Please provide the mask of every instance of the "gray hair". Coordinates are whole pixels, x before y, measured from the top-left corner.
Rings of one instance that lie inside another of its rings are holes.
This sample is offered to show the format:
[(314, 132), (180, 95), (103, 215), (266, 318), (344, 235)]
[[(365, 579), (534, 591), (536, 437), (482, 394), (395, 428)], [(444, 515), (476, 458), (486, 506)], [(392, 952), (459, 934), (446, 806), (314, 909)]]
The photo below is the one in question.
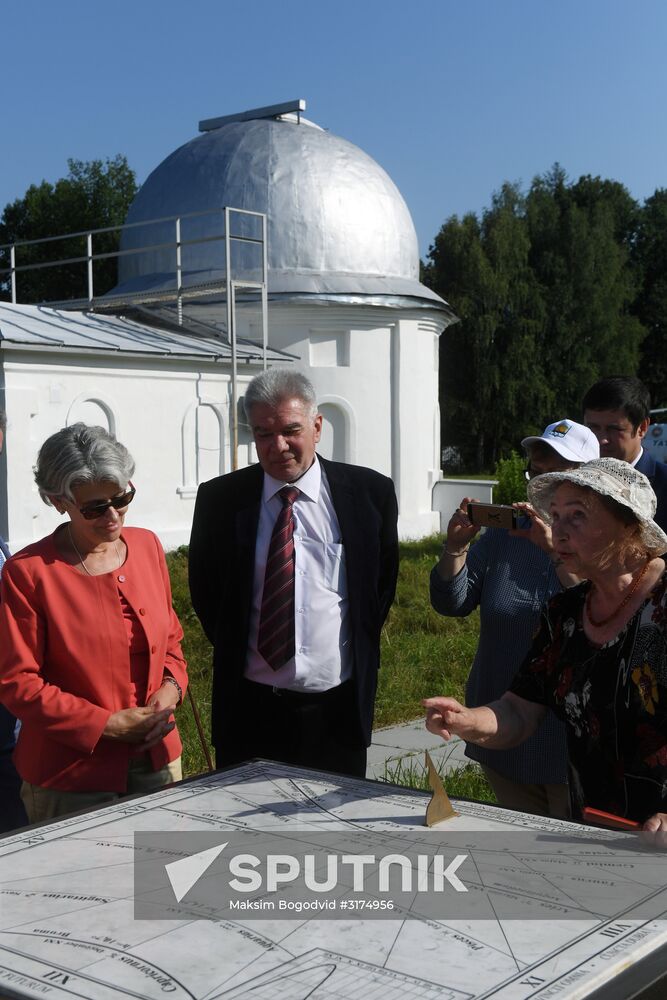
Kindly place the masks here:
[(89, 426), (80, 421), (49, 436), (40, 449), (34, 471), (35, 480), (43, 501), (51, 506), (50, 496), (63, 497), (71, 502), (74, 500), (72, 489), (77, 486), (94, 482), (110, 482), (123, 489), (132, 477), (135, 467), (134, 461), (128, 450), (103, 428), (99, 426)]
[(250, 411), (255, 404), (264, 404), (275, 407), (285, 400), (295, 398), (303, 402), (306, 410), (314, 417), (317, 412), (317, 399), (315, 389), (312, 383), (303, 373), (285, 368), (271, 368), (254, 377), (248, 385), (244, 398), (244, 406), (246, 417), (250, 420)]

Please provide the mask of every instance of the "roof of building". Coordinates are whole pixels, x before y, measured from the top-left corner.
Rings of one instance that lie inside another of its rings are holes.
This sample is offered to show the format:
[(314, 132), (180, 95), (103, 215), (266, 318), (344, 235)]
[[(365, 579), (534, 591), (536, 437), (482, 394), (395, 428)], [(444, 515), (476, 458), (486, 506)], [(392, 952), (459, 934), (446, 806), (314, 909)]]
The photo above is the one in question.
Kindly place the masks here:
[[(361, 148), (306, 121), (291, 116), (227, 122), (189, 141), (166, 158), (143, 183), (125, 221), (136, 224), (167, 217), (230, 207), (268, 215), (268, 288), (269, 296), (371, 299), (375, 304), (428, 306), (456, 317), (441, 297), (420, 283), (418, 242), (410, 213), (397, 187), (383, 169)], [(174, 286), (175, 254), (171, 247), (120, 257), (118, 295)], [(224, 245), (219, 239), (183, 247), (183, 287), (211, 284), (224, 279)], [(123, 232), (122, 245), (125, 250), (173, 240), (173, 222), (161, 227), (140, 225)], [(222, 231), (222, 212), (183, 222), (183, 241), (220, 236)]]
[[(37, 306), (0, 303), (0, 348), (57, 349), (80, 353), (112, 352), (116, 354), (189, 358), (231, 363), (231, 347), (227, 342), (214, 336), (201, 336), (201, 323), (196, 332), (189, 332), (187, 327), (175, 329), (169, 322), (157, 327), (126, 316), (81, 312)], [(238, 340), (237, 345), (238, 360), (245, 363), (260, 362), (262, 358), (261, 346), (247, 341)], [(296, 360), (293, 356), (270, 348), (267, 353), (268, 360), (288, 362)]]

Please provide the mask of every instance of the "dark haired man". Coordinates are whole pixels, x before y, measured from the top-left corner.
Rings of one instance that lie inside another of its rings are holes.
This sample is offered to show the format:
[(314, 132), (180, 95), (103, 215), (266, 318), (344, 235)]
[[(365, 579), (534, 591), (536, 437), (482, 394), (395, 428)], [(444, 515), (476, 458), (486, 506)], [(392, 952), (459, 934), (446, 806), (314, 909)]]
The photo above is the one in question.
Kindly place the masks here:
[(667, 531), (667, 465), (657, 461), (642, 449), (642, 440), (646, 434), (650, 423), (650, 396), (647, 388), (639, 379), (629, 376), (609, 376), (595, 383), (585, 395), (583, 400), (584, 422), (598, 438), (601, 457), (611, 457), (626, 461), (648, 477), (657, 498), (657, 508), (654, 520)]
[[(21, 782), (12, 762), (11, 757), (15, 744), (15, 734), (16, 720), (3, 705), (0, 705), (0, 834), (28, 824), (27, 817), (19, 795)], [(4, 564), (10, 554), (4, 539), (0, 535), (0, 573)], [(6, 413), (0, 409), (0, 451), (2, 451), (6, 426)]]

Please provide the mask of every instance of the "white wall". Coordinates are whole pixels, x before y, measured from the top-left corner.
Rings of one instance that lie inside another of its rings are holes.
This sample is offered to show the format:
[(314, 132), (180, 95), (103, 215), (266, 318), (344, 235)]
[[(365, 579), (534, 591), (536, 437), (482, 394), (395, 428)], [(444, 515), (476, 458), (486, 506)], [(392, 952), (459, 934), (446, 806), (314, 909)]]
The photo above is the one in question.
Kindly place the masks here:
[[(438, 339), (443, 323), (437, 310), (317, 303), (271, 302), (269, 312), (269, 341), (272, 347), (294, 354), (317, 388), (319, 402), (324, 405), (325, 426), (320, 451), (325, 456), (371, 467), (394, 479), (399, 501), (399, 531), (402, 538), (418, 538), (439, 530), (439, 514), (432, 509), (432, 487), (440, 477), (440, 444), (438, 400)], [(238, 316), (239, 337), (259, 338), (254, 308), (245, 313), (240, 305)], [(209, 322), (221, 319), (219, 305), (200, 307)]]
[(497, 484), (497, 480), (487, 480), (458, 478), (456, 479), (443, 479), (434, 484), (433, 491), (433, 506), (440, 516), (439, 530), (442, 534), (446, 533), (447, 526), (454, 512), (463, 498), (470, 497), (484, 503), (493, 503), (493, 489)]
[(393, 478), (399, 502), (399, 531), (402, 538), (418, 538), (439, 530), (439, 515), (432, 510), (432, 486), (440, 476), (439, 460), (438, 373), (438, 335), (443, 325), (436, 314), (417, 310), (351, 306), (345, 307), (271, 306), (271, 344), (297, 355), (317, 388), (319, 401), (342, 412), (350, 428), (346, 461), (371, 467)]
[[(39, 447), (51, 433), (78, 419), (107, 425), (135, 456), (137, 496), (126, 518), (129, 522), (156, 530), (167, 549), (188, 542), (198, 482), (232, 470), (229, 372), (219, 364), (166, 358), (145, 360), (117, 355), (94, 356), (61, 352), (6, 350), (2, 354), (8, 429), (6, 444), (8, 540), (14, 550), (51, 532), (61, 519), (38, 496), (31, 472)], [(294, 355), (314, 382), (326, 421), (321, 448), (323, 456), (370, 467), (394, 478), (399, 502), (399, 532), (403, 538), (417, 538), (439, 529), (439, 514), (432, 509), (432, 486), (440, 478), (439, 449), (437, 342), (442, 323), (437, 312), (382, 307), (271, 303), (269, 343)], [(248, 428), (240, 426), (239, 467), (256, 459)], [(239, 396), (257, 368), (253, 367), (239, 377)], [(246, 333), (242, 307), (239, 316), (240, 336)], [(221, 308), (208, 306), (209, 314)]]
[(51, 532), (62, 519), (40, 500), (31, 472), (40, 446), (49, 435), (80, 418), (109, 426), (132, 453), (137, 466), (134, 480), (138, 492), (126, 518), (128, 523), (152, 528), (169, 548), (188, 542), (198, 481), (231, 469), (229, 434), (229, 375), (223, 370), (202, 370), (191, 363), (164, 359), (144, 361), (120, 357), (106, 359), (77, 357), (63, 353), (47, 355), (6, 353), (3, 366), (8, 427), (6, 439), (7, 498), (7, 532), (13, 551)]

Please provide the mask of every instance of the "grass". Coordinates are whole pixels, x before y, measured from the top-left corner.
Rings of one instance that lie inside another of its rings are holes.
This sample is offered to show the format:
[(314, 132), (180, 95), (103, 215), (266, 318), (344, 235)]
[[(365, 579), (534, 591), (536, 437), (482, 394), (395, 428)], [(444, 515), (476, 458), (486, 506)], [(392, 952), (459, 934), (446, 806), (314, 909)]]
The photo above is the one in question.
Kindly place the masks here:
[[(445, 772), (443, 768), (438, 769), (448, 795), (453, 798), (475, 799), (495, 802), (496, 799), (481, 770), (473, 762)], [(394, 784), (406, 786), (417, 790), (430, 791), (430, 786), (422, 755), (420, 754), (394, 761), (388, 761), (383, 774), (380, 780)]]
[[(188, 583), (188, 562), (187, 547), (183, 546), (167, 554), (172, 590), (173, 604), (184, 631), (183, 650), (188, 665), (189, 687), (198, 708), (207, 743), (210, 748), (211, 682), (211, 646), (203, 631), (191, 604)], [(205, 756), (194, 720), (187, 695), (184, 704), (175, 714), (183, 745), (182, 762), (184, 777), (208, 770)]]
[(419, 541), (402, 543), (400, 549), (400, 568), (396, 599), (382, 633), (381, 646), (381, 666), (375, 712), (375, 727), (382, 727), (411, 720), (422, 714), (421, 699), (437, 693), (463, 699), (465, 683), (477, 644), (478, 628), (478, 613), (466, 619), (443, 618), (432, 610), (429, 598), (429, 574), (442, 549), (441, 536), (432, 536)]
[[(442, 618), (431, 609), (429, 598), (429, 574), (439, 555), (442, 544), (440, 535), (417, 541), (401, 543), (399, 578), (396, 599), (382, 632), (381, 643), (381, 666), (376, 702), (375, 727), (379, 728), (412, 720), (422, 715), (421, 699), (434, 694), (450, 695), (462, 700), (467, 676), (477, 643), (479, 622), (477, 612), (466, 619)], [(184, 630), (183, 650), (188, 663), (191, 688), (200, 711), (206, 737), (210, 742), (211, 680), (211, 649), (191, 606), (187, 581), (187, 549), (182, 547), (167, 555), (171, 579), (174, 605)], [(185, 775), (200, 773), (206, 769), (206, 762), (187, 698), (185, 705), (177, 711), (177, 720), (184, 746), (183, 767)], [(471, 765), (456, 779), (449, 773), (445, 781), (450, 794), (473, 798), (493, 799), (491, 791), (478, 770)], [(417, 788), (421, 779), (416, 769), (408, 764), (395, 768), (393, 777), (387, 776), (387, 780)], [(472, 791), (453, 791), (453, 781)]]

